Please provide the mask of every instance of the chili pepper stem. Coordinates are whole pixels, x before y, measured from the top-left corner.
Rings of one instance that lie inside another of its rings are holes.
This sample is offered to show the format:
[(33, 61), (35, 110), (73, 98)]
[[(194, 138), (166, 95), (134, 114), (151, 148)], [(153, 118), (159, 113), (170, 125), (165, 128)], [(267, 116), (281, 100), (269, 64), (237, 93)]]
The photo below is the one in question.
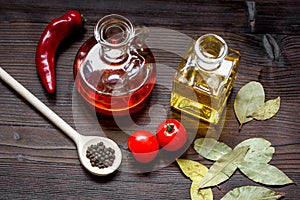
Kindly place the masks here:
[(87, 19), (82, 15), (81, 16), (82, 24), (85, 25), (83, 24), (87, 23)]

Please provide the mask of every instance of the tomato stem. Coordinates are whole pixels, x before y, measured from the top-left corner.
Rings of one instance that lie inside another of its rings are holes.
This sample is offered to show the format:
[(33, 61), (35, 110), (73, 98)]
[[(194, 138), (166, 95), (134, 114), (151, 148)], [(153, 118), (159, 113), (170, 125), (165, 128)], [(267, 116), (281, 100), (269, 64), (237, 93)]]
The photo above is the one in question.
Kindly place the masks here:
[(173, 128), (174, 128), (174, 124), (169, 124), (168, 122), (167, 127), (167, 131), (168, 133), (172, 132)]

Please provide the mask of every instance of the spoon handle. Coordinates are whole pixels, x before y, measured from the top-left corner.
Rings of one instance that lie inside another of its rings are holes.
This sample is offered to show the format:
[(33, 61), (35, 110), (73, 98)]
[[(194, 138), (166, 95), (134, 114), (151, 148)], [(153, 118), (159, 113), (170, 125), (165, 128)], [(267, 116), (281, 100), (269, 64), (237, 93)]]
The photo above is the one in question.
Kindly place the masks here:
[(23, 86), (11, 76), (1, 67), (0, 68), (0, 79), (1, 79), (5, 82), (19, 94), (46, 117), (54, 124), (58, 127), (65, 133), (76, 143), (78, 143), (80, 139), (80, 137), (79, 133), (75, 130), (61, 118), (54, 112), (42, 102)]

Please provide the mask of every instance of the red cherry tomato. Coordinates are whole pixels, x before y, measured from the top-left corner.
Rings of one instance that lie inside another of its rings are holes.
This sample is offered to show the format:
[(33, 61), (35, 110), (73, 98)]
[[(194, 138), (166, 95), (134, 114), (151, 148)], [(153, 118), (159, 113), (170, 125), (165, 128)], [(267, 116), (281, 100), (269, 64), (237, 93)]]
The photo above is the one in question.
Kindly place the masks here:
[(128, 139), (128, 147), (129, 149), (132, 153), (134, 157), (138, 162), (145, 163), (151, 162), (157, 156), (159, 148), (159, 144), (157, 139), (155, 135), (148, 131), (144, 130), (139, 130), (130, 135)]
[(156, 133), (160, 146), (164, 149), (168, 151), (176, 151), (183, 147), (185, 144), (187, 140), (187, 132), (183, 125), (178, 121), (174, 119), (167, 119), (158, 126)]

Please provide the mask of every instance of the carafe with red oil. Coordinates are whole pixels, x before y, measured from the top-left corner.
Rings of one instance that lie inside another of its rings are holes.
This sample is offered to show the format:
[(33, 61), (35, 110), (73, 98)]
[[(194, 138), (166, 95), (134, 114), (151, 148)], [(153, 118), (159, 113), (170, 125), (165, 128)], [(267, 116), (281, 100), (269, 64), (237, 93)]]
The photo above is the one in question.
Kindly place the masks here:
[(100, 19), (94, 29), (94, 36), (90, 38), (82, 45), (77, 54), (74, 65), (74, 74), (75, 84), (80, 95), (94, 108), (97, 113), (113, 116), (117, 116), (135, 113), (141, 109), (145, 103), (153, 88), (156, 80), (156, 66), (154, 57), (150, 49), (144, 43), (147, 28), (134, 28), (132, 24), (128, 19), (121, 15), (111, 14)]

